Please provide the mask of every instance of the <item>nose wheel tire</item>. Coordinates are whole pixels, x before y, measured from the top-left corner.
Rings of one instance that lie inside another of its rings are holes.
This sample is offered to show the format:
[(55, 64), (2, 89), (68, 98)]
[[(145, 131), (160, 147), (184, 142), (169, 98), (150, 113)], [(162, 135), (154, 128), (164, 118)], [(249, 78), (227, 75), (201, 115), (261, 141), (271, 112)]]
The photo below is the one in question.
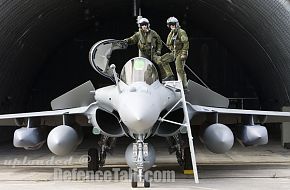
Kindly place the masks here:
[(150, 182), (145, 180), (144, 181), (144, 186), (145, 188), (149, 188), (150, 186)]
[(133, 182), (132, 180), (131, 184), (132, 188), (137, 188), (137, 182)]
[(93, 171), (94, 171), (94, 172), (99, 170), (100, 164), (98, 150), (95, 148), (90, 148), (88, 151), (88, 170)]
[(137, 175), (136, 174), (132, 174), (131, 179), (131, 187), (133, 188), (137, 188)]
[[(133, 188), (137, 188), (138, 186), (138, 180), (137, 176), (138, 178), (137, 174), (132, 174), (131, 181), (131, 187)], [(150, 181), (149, 181), (145, 179), (144, 180), (144, 188), (149, 188), (150, 186)]]

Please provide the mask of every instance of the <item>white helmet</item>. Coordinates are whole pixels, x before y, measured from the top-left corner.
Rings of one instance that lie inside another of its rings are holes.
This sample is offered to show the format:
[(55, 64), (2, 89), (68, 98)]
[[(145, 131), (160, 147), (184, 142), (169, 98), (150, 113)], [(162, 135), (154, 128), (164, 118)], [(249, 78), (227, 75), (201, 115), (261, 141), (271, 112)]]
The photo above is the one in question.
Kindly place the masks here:
[(148, 18), (147, 20), (147, 18), (142, 18), (138, 20), (138, 27), (142, 27), (140, 26), (147, 24), (149, 29), (150, 25)]
[(179, 24), (179, 23), (178, 19), (174, 17), (169, 17), (167, 20), (167, 25), (169, 28), (171, 24), (173, 24), (177, 27), (181, 26)]

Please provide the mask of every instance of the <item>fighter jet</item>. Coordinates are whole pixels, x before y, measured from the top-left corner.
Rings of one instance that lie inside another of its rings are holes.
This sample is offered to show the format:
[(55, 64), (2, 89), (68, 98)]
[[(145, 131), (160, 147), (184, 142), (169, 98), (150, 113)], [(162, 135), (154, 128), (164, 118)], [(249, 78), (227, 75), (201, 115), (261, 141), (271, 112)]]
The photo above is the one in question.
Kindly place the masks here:
[[(237, 136), (244, 145), (249, 146), (266, 144), (268, 140), (267, 129), (262, 125), (267, 122), (289, 121), (290, 113), (286, 112), (234, 109), (229, 109), (229, 99), (215, 92), (208, 88), (190, 80), (188, 87), (189, 91), (184, 92), (181, 80), (163, 82), (159, 80), (157, 69), (151, 61), (142, 57), (135, 57), (127, 61), (119, 74), (116, 71), (116, 66), (110, 62), (113, 51), (124, 51), (127, 47), (126, 41), (109, 39), (100, 41), (93, 45), (89, 53), (90, 63), (94, 70), (113, 81), (114, 85), (107, 86), (96, 90), (89, 81), (51, 101), (52, 111), (10, 114), (0, 115), (0, 120), (14, 120), (18, 126), (24, 126), (15, 131), (13, 142), (15, 147), (22, 147), (26, 149), (39, 149), (46, 141), (50, 151), (57, 155), (66, 155), (73, 151), (82, 141), (82, 127), (76, 118), (81, 115), (87, 120), (87, 126), (93, 126), (92, 134), (101, 136), (98, 149), (90, 149), (88, 153), (92, 159), (88, 162), (88, 170), (97, 170), (105, 164), (106, 154), (111, 148), (116, 138), (126, 136), (134, 140), (126, 149), (125, 156), (128, 166), (133, 169), (132, 182), (132, 187), (137, 187), (138, 182), (143, 182), (145, 187), (150, 187), (150, 181), (144, 178), (144, 172), (152, 167), (155, 161), (155, 149), (150, 143), (146, 143), (147, 139), (153, 136), (165, 137), (168, 141), (170, 146), (170, 152), (176, 152), (177, 161), (181, 166), (188, 162), (192, 164), (195, 182), (199, 183), (193, 140), (191, 123), (199, 122), (202, 141), (209, 150), (215, 153), (224, 153), (230, 150), (234, 142), (234, 135), (232, 131), (226, 124), (237, 124), (238, 131)], [(47, 124), (47, 119), (53, 117), (62, 118), (58, 126), (52, 129), (46, 138), (43, 131), (42, 126)], [(188, 161), (185, 154), (187, 150), (192, 157)]]

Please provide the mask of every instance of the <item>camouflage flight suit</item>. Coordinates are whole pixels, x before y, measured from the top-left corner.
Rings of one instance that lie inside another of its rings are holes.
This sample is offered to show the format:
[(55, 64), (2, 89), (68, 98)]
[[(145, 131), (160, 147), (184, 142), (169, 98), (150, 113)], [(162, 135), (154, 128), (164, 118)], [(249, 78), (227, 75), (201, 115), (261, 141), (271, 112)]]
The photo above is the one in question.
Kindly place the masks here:
[(173, 75), (173, 73), (170, 67), (169, 63), (161, 61), (161, 57), (160, 57), (162, 46), (162, 42), (160, 36), (153, 30), (149, 29), (149, 30), (150, 31), (146, 32), (141, 29), (139, 29), (139, 31), (134, 34), (134, 35), (130, 37), (125, 39), (125, 40), (128, 44), (129, 45), (137, 44), (138, 46), (139, 51), (140, 55), (138, 56), (144, 57), (154, 62), (159, 66), (162, 79), (163, 78), (165, 78), (169, 76)]
[(184, 88), (187, 88), (188, 85), (187, 78), (186, 74), (184, 70), (184, 66), (188, 55), (189, 44), (188, 37), (185, 31), (179, 27), (178, 27), (170, 32), (167, 38), (167, 45), (172, 52), (175, 58), (175, 63), (176, 69), (178, 76), (181, 80)]

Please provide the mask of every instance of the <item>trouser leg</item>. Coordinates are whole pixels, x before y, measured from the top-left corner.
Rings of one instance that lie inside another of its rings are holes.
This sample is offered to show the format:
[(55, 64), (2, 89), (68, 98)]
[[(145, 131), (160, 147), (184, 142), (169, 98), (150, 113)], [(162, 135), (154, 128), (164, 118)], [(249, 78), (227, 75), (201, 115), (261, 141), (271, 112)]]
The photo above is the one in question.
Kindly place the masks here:
[(167, 75), (163, 78), (171, 76), (173, 76), (173, 73), (171, 68), (169, 64), (170, 63), (163, 63), (162, 66), (165, 72), (165, 75)]
[(162, 79), (167, 77), (167, 75), (162, 65), (158, 65), (160, 72), (161, 76), (161, 80)]
[(178, 80), (179, 78), (182, 82), (184, 88), (187, 88), (188, 84), (187, 77), (184, 69), (184, 65), (186, 60), (181, 60), (181, 55), (177, 55), (175, 63), (176, 67), (176, 71), (178, 76)]
[(162, 80), (163, 79), (167, 77), (172, 76), (173, 76), (173, 72), (172, 71), (169, 63), (164, 61), (163, 62), (161, 56), (154, 55), (153, 57), (153, 61), (157, 64), (160, 70)]
[(150, 55), (148, 55), (144, 53), (139, 50), (139, 57), (143, 57), (147, 59), (151, 60), (151, 59)]

